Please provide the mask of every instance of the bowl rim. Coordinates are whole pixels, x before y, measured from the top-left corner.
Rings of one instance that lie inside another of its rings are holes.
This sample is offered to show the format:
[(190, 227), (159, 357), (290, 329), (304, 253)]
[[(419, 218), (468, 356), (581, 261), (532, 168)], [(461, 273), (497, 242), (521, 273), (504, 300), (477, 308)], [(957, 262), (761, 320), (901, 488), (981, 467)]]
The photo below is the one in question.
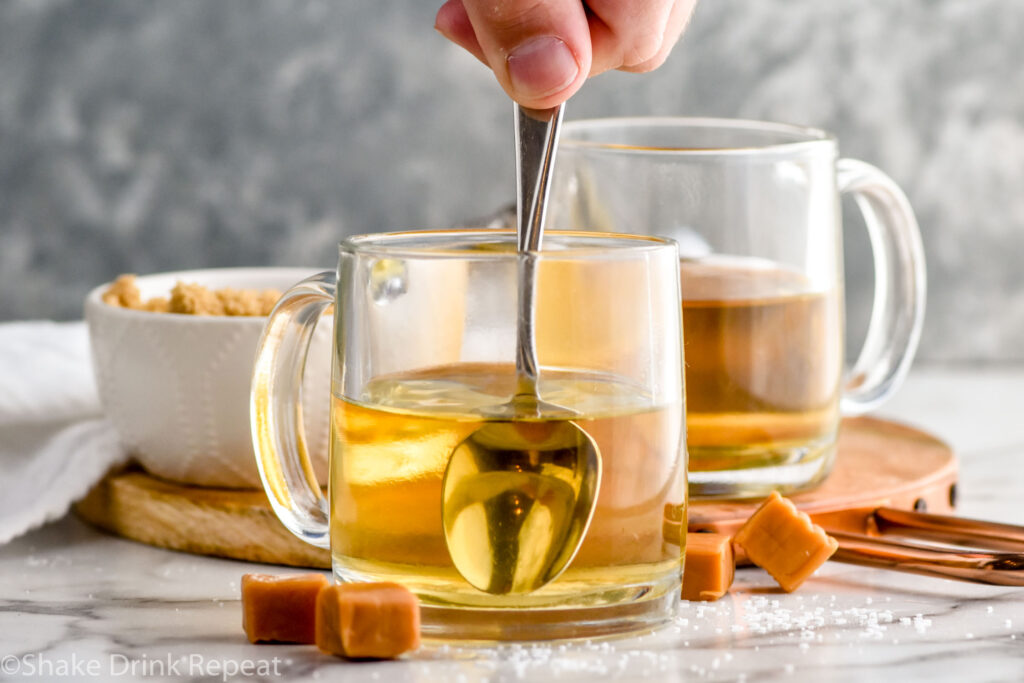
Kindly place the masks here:
[[(248, 316), (202, 315), (150, 311), (113, 306), (102, 301), (102, 294), (113, 285), (114, 279), (101, 284), (90, 290), (84, 299), (84, 309), (87, 313), (91, 310), (103, 315), (119, 316), (130, 318), (171, 321), (200, 321), (204, 324), (258, 324), (261, 328), (265, 323), (268, 316)], [(236, 276), (240, 279), (272, 275), (282, 277), (286, 275), (294, 275), (293, 285), (325, 269), (314, 267), (266, 266), (264, 267), (231, 267), (196, 269), (140, 274), (136, 276), (138, 281), (142, 282), (149, 279), (191, 280), (203, 284), (201, 280), (213, 276)]]

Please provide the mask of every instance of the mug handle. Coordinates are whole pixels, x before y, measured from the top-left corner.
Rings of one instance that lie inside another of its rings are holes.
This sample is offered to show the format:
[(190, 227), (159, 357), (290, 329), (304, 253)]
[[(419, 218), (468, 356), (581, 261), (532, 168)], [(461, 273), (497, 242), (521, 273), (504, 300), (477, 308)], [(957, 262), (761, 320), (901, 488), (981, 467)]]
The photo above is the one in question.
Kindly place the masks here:
[(904, 193), (890, 177), (872, 165), (853, 159), (840, 159), (837, 163), (837, 182), (839, 194), (852, 194), (864, 218), (873, 252), (875, 287), (872, 311), (865, 341), (857, 359), (844, 378), (840, 408), (843, 415), (858, 415), (874, 409), (890, 397), (906, 376), (918, 345), (924, 316), (926, 288), (925, 258), (918, 225), (912, 209)]
[(306, 443), (302, 412), (302, 380), (313, 331), (323, 313), (335, 300), (338, 279), (334, 272), (326, 271), (303, 280), (286, 291), (269, 316), (257, 349), (250, 394), (250, 418), (254, 450), (261, 480), (275, 514), (293, 534), (313, 546), (329, 548), (329, 508), (311, 463)]

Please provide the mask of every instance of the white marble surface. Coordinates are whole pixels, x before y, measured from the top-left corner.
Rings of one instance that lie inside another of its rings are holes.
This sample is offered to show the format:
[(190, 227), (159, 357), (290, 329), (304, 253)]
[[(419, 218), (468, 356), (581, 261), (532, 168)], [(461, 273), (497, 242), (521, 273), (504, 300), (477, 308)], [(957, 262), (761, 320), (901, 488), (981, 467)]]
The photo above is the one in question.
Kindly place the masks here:
[[(793, 595), (779, 594), (768, 576), (756, 569), (739, 570), (732, 594), (715, 604), (683, 604), (672, 624), (656, 632), (628, 639), (557, 646), (513, 646), (475, 650), (432, 644), (400, 662), (350, 663), (319, 654), (309, 646), (250, 646), (240, 632), (239, 576), (260, 566), (159, 550), (101, 534), (71, 517), (0, 547), (0, 679), (75, 680), (178, 680), (513, 681), (517, 680), (906, 681), (1024, 681), (1024, 589), (972, 585), (830, 563)], [(1024, 509), (1024, 366), (950, 369), (917, 369), (883, 414), (923, 427), (947, 439), (961, 456), (960, 514), (1020, 523)]]

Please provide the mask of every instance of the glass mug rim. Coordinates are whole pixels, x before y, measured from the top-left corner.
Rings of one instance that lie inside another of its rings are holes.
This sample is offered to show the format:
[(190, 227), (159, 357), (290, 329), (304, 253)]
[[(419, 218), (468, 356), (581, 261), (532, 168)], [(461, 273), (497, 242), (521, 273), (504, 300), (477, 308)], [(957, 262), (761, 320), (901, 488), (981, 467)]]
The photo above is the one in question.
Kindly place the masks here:
[[(515, 229), (479, 227), (475, 228), (432, 229), (360, 234), (344, 238), (338, 245), (340, 255), (376, 256), (384, 258), (434, 259), (477, 261), (504, 261), (517, 259), (517, 250), (503, 251), (471, 251), (452, 244), (453, 239), (465, 238), (461, 245), (485, 244), (497, 237), (514, 244), (517, 234)], [(539, 260), (605, 260), (617, 254), (631, 255), (670, 250), (677, 254), (678, 246), (674, 239), (659, 236), (579, 230), (545, 230), (544, 237), (548, 239), (543, 250), (529, 252)], [(559, 248), (550, 249), (553, 239)], [(564, 240), (574, 240), (567, 244)]]
[[(744, 119), (705, 117), (637, 116), (578, 119), (565, 122), (560, 135), (560, 149), (592, 150), (623, 155), (657, 155), (685, 157), (760, 156), (792, 155), (807, 151), (830, 151), (837, 154), (838, 144), (836, 137), (823, 129), (795, 124)], [(777, 141), (767, 141), (763, 144), (738, 144), (734, 146), (710, 147), (688, 147), (633, 145), (628, 142), (580, 139), (573, 137), (580, 134), (607, 131), (612, 129), (623, 131), (649, 131), (653, 129), (676, 130), (710, 130), (722, 132), (756, 133), (780, 136)]]

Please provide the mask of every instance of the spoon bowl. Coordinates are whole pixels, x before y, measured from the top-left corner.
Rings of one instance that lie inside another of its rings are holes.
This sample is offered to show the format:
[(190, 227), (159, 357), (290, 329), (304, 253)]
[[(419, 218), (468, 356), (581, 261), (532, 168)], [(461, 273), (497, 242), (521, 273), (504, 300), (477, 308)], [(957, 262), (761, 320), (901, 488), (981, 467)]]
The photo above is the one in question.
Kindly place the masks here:
[(592, 519), (601, 477), (601, 460), (594, 440), (571, 420), (564, 418), (535, 420), (493, 420), (474, 432), (453, 450), (442, 485), (444, 530), (453, 562), (465, 579), (476, 588), (492, 594), (531, 593), (556, 578), (572, 561)]

